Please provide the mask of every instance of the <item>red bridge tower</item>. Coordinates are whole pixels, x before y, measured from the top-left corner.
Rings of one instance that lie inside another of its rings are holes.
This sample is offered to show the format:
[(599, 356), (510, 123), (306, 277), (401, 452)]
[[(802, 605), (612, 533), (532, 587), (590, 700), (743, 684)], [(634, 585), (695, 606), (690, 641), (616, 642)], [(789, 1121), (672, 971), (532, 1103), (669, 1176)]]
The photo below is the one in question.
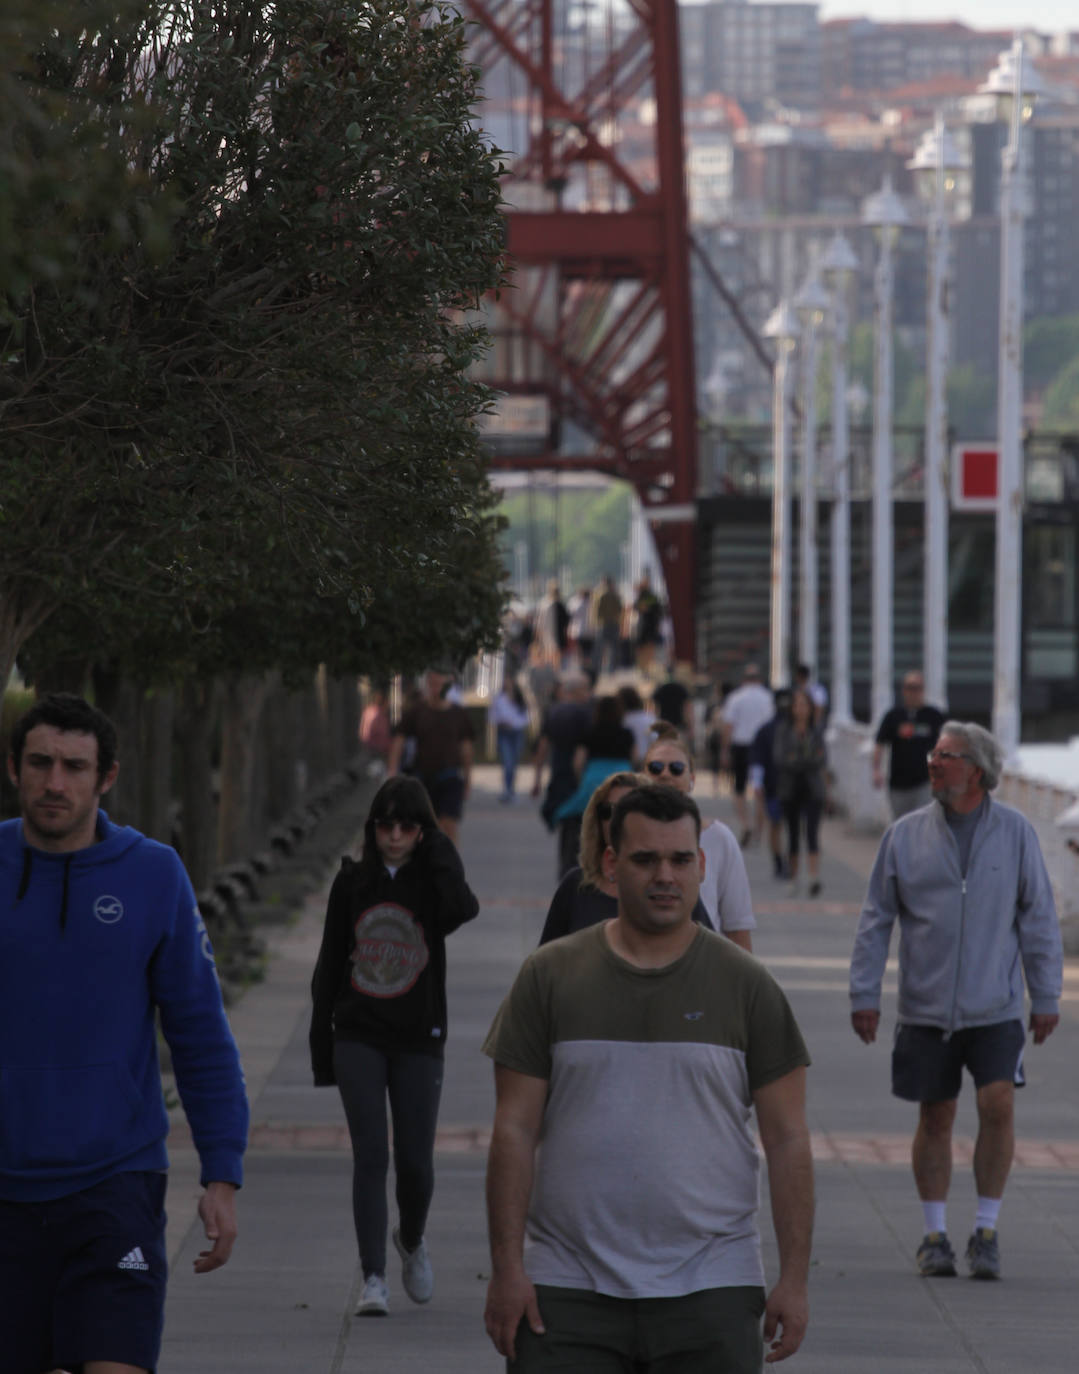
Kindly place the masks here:
[(493, 424), (496, 467), (601, 471), (632, 482), (652, 525), (667, 586), (678, 659), (694, 661), (697, 432), (676, 0), (463, 0), (463, 11), (479, 24), (471, 56), (482, 71), (486, 98), (479, 117), (507, 156), (507, 243), (512, 279), (490, 306), (494, 346), (484, 378), (531, 417), (529, 451), (499, 441)]

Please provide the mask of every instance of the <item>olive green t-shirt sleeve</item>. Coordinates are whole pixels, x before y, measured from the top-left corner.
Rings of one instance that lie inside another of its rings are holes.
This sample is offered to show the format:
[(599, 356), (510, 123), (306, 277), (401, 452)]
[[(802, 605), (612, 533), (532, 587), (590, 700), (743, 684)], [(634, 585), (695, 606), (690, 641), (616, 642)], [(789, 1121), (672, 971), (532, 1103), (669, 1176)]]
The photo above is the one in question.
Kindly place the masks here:
[(754, 986), (749, 1005), (749, 1032), (746, 1053), (746, 1070), (750, 1093), (783, 1077), (798, 1068), (809, 1066), (810, 1059), (805, 1042), (786, 997), (776, 980), (763, 969)]
[(499, 1065), (527, 1075), (549, 1080), (552, 1072), (550, 1014), (549, 998), (544, 994), (534, 954), (526, 960), (495, 1017), (482, 1048)]

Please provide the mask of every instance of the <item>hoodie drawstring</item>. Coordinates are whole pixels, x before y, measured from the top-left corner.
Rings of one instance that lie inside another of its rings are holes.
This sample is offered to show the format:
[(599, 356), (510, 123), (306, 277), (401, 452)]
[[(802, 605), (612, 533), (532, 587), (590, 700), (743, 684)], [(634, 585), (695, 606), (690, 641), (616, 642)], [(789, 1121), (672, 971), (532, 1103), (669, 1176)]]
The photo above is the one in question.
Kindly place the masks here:
[(32, 866), (32, 850), (28, 847), (24, 847), (23, 854), (24, 854), (21, 878), (17, 893), (17, 900), (21, 901), (28, 889)]
[(68, 905), (69, 879), (71, 862), (73, 856), (69, 855), (64, 862), (63, 875), (62, 897), (60, 915), (60, 925), (62, 934), (66, 929), (66, 924)]
[[(75, 854), (69, 854), (65, 859), (63, 867), (63, 877), (60, 916), (60, 927), (62, 932), (66, 930), (70, 874), (70, 866)], [(28, 846), (24, 846), (22, 871), (16, 899), (21, 902), (28, 889), (33, 865), (32, 849)]]

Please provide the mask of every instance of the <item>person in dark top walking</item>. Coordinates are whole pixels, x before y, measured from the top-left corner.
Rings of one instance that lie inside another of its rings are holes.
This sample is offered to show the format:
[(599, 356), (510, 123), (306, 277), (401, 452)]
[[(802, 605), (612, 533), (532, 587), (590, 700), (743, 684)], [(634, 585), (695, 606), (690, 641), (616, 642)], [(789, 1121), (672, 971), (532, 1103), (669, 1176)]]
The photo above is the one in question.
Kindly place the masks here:
[(778, 778), (774, 755), (775, 733), (780, 720), (785, 718), (790, 705), (790, 691), (784, 687), (774, 691), (775, 715), (759, 728), (750, 747), (748, 783), (756, 795), (757, 804), (767, 818), (769, 843), (773, 861), (774, 876), (779, 880), (787, 876), (783, 839), (783, 808), (777, 794)]
[(826, 794), (826, 777), (827, 751), (821, 727), (815, 723), (815, 704), (807, 691), (797, 687), (792, 693), (789, 718), (780, 720), (775, 731), (773, 753), (777, 774), (777, 796), (782, 805), (788, 828), (788, 866), (791, 896), (799, 895), (798, 869), (801, 831), (804, 822), (809, 880), (808, 896), (815, 897), (820, 894), (819, 826)]
[(393, 1124), (393, 1148), (399, 1221), (392, 1238), (403, 1263), (402, 1284), (411, 1301), (424, 1303), (432, 1297), (434, 1278), (423, 1235), (434, 1184), (433, 1156), (447, 1028), (445, 938), (476, 915), (479, 908), (454, 845), (439, 828), (427, 793), (416, 779), (398, 776), (387, 780), (375, 795), (364, 829), (363, 854), (358, 864), (346, 858), (331, 890), (321, 948), (312, 981), (313, 1007), (309, 1040), (315, 1086), (339, 1086), (353, 1148), (353, 1214), (365, 1282), (356, 1315), (386, 1315), (388, 1304), (386, 1261), (388, 1146), (385, 1103), (388, 1094)]
[(672, 725), (679, 731), (686, 732), (689, 727), (686, 717), (686, 708), (691, 695), (687, 687), (675, 677), (671, 677), (653, 689), (652, 698), (656, 716)]
[(927, 757), (937, 743), (945, 719), (942, 711), (924, 701), (924, 678), (919, 670), (910, 670), (903, 678), (900, 702), (885, 713), (878, 728), (872, 761), (874, 787), (884, 786), (883, 754), (886, 747), (890, 752), (888, 775), (889, 801), (894, 819), (929, 804), (932, 799)]
[(446, 665), (426, 671), (423, 699), (407, 708), (393, 731), (387, 765), (388, 775), (393, 776), (401, 772), (406, 739), (415, 740), (415, 750), (409, 771), (420, 779), (429, 795), (439, 826), (452, 841), (456, 841), (465, 802), (470, 792), (475, 732), (466, 709), (446, 698), (454, 676)]
[(577, 749), (588, 734), (592, 723), (591, 690), (589, 680), (583, 673), (571, 672), (562, 678), (560, 684), (561, 698), (550, 707), (543, 720), (534, 753), (533, 797), (540, 797), (544, 767), (549, 766), (548, 783), (539, 813), (549, 829), (558, 831), (558, 874), (560, 879), (576, 862), (580, 825), (580, 813), (561, 822), (555, 818), (559, 808), (576, 791), (578, 780), (574, 765)]

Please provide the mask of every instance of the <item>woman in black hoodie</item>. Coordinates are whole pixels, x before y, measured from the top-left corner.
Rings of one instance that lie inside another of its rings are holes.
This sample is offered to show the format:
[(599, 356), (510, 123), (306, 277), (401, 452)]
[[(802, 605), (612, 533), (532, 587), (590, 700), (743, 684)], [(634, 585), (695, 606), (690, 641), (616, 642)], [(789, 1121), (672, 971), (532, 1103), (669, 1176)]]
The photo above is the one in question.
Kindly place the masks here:
[(386, 1262), (388, 1142), (385, 1103), (388, 1094), (393, 1123), (394, 1158), (399, 1224), (392, 1236), (403, 1263), (403, 1287), (412, 1301), (427, 1302), (433, 1293), (433, 1276), (423, 1237), (434, 1181), (433, 1157), (446, 1033), (445, 937), (479, 912), (454, 844), (440, 831), (425, 788), (414, 777), (394, 776), (376, 793), (365, 825), (362, 857), (357, 864), (345, 857), (330, 894), (322, 944), (312, 983), (313, 1009), (310, 1044), (315, 1085), (339, 1086), (353, 1147), (353, 1210), (364, 1280), (358, 1315), (387, 1314)]

